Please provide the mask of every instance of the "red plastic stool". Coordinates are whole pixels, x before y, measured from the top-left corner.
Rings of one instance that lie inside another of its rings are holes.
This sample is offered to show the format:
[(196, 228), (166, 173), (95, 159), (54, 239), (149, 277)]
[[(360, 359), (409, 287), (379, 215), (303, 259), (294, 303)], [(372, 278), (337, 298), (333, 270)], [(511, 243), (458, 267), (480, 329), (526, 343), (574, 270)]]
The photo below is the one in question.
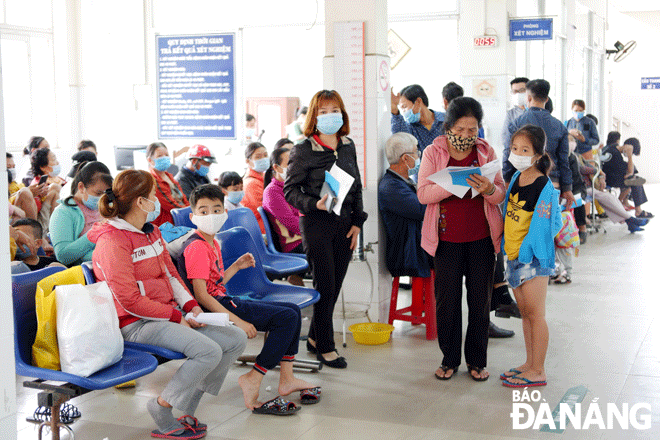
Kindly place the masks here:
[(436, 321), (436, 314), (434, 290), (434, 272), (432, 269), (431, 276), (426, 278), (412, 277), (412, 303), (410, 306), (396, 310), (398, 296), (399, 284), (399, 277), (394, 278), (392, 284), (391, 300), (388, 323), (391, 325), (394, 320), (398, 320), (410, 322), (414, 325), (418, 325), (422, 324), (426, 325), (426, 340), (433, 340), (437, 338)]

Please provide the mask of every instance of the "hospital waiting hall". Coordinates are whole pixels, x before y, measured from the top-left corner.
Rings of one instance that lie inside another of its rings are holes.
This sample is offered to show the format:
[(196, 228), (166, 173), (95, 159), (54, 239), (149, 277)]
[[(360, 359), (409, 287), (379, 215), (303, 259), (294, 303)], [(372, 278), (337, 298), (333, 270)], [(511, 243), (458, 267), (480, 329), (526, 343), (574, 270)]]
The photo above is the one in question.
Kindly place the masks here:
[(5, 359), (0, 380), (0, 439), (106, 440), (169, 439), (249, 440), (366, 439), (500, 440), (517, 439), (635, 440), (660, 439), (660, 301), (656, 272), (660, 256), (660, 143), (660, 2), (653, 0), (189, 0), (0, 0), (0, 148), (5, 149), (8, 205), (0, 204), (9, 228), (0, 232), (0, 356)]

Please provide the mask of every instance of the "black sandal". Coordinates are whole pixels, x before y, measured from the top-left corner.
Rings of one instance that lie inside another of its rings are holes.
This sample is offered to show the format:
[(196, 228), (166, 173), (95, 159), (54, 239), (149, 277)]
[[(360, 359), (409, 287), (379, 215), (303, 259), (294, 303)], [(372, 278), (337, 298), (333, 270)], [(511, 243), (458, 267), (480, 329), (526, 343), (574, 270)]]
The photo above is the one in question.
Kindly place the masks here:
[(481, 375), (481, 372), (485, 369), (483, 368), (476, 367), (469, 365), (467, 365), (469, 376), (475, 381), (480, 382), (488, 380), (490, 376), (482, 377), (476, 377), (471, 373), (474, 371), (479, 375)]
[(436, 379), (441, 380), (448, 380), (452, 378), (454, 376), (458, 369), (458, 367), (450, 367), (445, 365), (441, 365), (440, 368), (444, 371), (442, 372), (446, 374), (448, 370), (453, 370), (452, 374), (449, 376), (440, 376), (436, 373), (434, 373)]

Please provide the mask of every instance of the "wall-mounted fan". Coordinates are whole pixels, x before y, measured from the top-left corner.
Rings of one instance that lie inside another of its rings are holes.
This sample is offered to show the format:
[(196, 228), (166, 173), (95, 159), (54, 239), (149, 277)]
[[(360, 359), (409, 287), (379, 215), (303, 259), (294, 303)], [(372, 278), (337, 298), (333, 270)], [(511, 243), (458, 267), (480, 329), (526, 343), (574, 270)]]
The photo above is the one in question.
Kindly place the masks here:
[(636, 48), (637, 44), (635, 40), (632, 40), (625, 44), (625, 45), (619, 41), (614, 44), (615, 49), (610, 49), (606, 50), (608, 60), (610, 55), (614, 54), (614, 62), (620, 62), (625, 58)]

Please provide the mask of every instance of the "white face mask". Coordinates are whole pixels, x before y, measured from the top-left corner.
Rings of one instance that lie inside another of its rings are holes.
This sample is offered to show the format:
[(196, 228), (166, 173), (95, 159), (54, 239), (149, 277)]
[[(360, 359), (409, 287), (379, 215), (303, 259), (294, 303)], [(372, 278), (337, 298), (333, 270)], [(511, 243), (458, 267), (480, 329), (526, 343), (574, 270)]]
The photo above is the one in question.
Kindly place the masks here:
[(516, 105), (520, 106), (521, 107), (525, 107), (527, 103), (527, 93), (523, 92), (524, 93), (517, 93), (516, 96)]
[(520, 171), (524, 171), (532, 166), (532, 162), (533, 156), (524, 156), (511, 153), (509, 156), (508, 160), (516, 169)]
[(193, 215), (191, 219), (192, 223), (196, 225), (199, 230), (205, 233), (210, 235), (214, 235), (219, 232), (222, 227), (226, 221), (228, 217), (228, 213), (226, 211), (221, 214), (197, 215)]

